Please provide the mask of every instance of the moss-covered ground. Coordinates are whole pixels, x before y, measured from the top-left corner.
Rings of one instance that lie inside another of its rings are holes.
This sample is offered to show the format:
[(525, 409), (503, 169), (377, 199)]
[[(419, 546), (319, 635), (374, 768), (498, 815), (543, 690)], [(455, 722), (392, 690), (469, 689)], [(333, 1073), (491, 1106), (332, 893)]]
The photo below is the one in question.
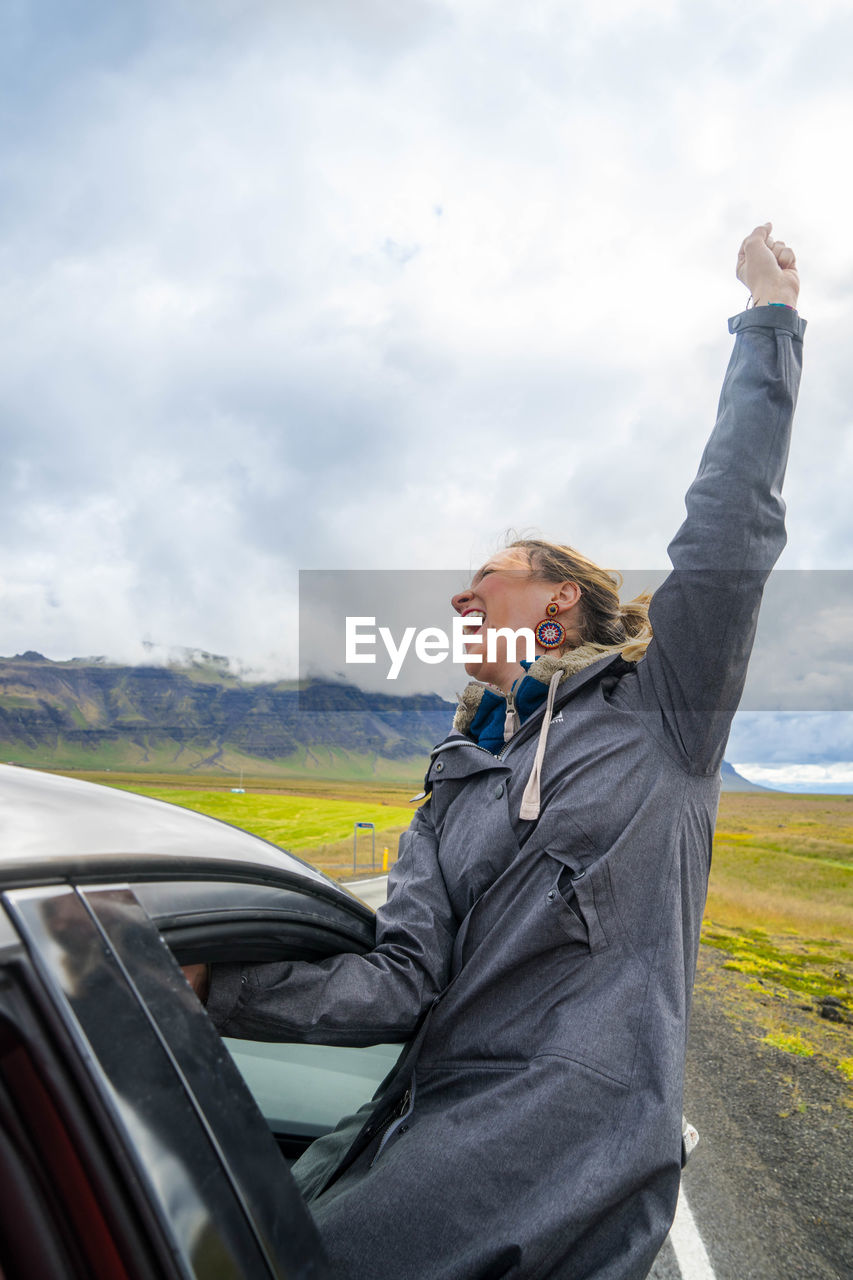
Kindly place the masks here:
[[(853, 796), (810, 796), (769, 793), (729, 793), (722, 795), (716, 831), (708, 899), (702, 937), (704, 944), (720, 953), (721, 964), (704, 968), (704, 981), (714, 981), (717, 998), (746, 1031), (752, 1026), (763, 1042), (794, 1056), (816, 1056), (853, 1081)], [(831, 1018), (824, 1017), (828, 999)]]

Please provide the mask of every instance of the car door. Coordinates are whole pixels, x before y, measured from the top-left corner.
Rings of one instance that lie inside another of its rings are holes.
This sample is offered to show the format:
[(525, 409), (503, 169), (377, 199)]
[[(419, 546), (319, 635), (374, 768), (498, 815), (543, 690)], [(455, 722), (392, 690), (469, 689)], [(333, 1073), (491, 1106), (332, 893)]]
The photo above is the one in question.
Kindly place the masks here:
[[(222, 880), (198, 866), (196, 879), (146, 881), (136, 884), (134, 890), (181, 964), (320, 959), (346, 951), (364, 952), (373, 945), (375, 928), (372, 910), (334, 885), (280, 878), (269, 871), (264, 878), (257, 869), (252, 878)], [(223, 1041), (250, 1089), (286, 1160), (294, 1161), (315, 1138), (329, 1132), (344, 1117), (354, 1113), (372, 1098), (397, 1061), (404, 1046), (383, 1044), (357, 1048), (282, 1042), (258, 1042), (227, 1037)]]
[(231, 1057), (188, 986), (161, 932), (130, 884), (58, 885), (13, 889), (3, 895), (0, 922), (0, 1163), (6, 1183), (19, 1189), (0, 1217), (0, 1265), (6, 1280), (44, 1274), (102, 1280), (147, 1280), (151, 1277), (320, 1279), (327, 1274), (317, 1233), (271, 1135)]

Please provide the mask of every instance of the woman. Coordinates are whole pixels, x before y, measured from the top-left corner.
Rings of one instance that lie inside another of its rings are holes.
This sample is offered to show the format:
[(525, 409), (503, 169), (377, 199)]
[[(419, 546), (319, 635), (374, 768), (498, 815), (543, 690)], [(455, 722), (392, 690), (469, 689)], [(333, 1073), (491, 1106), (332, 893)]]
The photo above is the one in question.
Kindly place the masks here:
[(208, 1007), (220, 1031), (240, 1036), (356, 1045), (415, 1038), (369, 1112), (313, 1146), (297, 1170), (337, 1275), (358, 1280), (484, 1280), (498, 1277), (621, 1280), (645, 1276), (670, 1226), (679, 1187), (682, 1077), (687, 1023), (726, 737), (744, 680), (764, 580), (784, 544), (781, 485), (800, 370), (804, 324), (793, 309), (799, 289), (794, 255), (763, 225), (743, 241), (737, 267), (756, 304), (729, 323), (736, 337), (713, 434), (687, 497), (688, 517), (669, 548), (674, 570), (655, 594), (646, 619), (642, 601), (620, 610), (610, 578), (568, 550), (543, 543), (516, 543), (489, 561), (453, 605), (463, 615), (482, 614), (485, 627), (538, 628), (540, 655), (528, 673), (503, 650), (476, 670), (492, 687), (466, 693), (454, 730), (433, 752), (425, 784), (429, 796), (403, 839), (377, 926), (377, 948), (365, 956), (214, 970)]

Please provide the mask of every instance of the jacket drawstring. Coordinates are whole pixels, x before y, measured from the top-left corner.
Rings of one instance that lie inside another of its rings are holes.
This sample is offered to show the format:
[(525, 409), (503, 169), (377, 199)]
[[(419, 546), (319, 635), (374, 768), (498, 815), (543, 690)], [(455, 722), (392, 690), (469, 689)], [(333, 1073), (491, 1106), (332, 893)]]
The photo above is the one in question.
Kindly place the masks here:
[(537, 820), (540, 812), (540, 775), (546, 747), (548, 732), (552, 716), (556, 691), (564, 673), (558, 669), (553, 673), (549, 685), (546, 704), (535, 757), (522, 799), (520, 809), (520, 819), (525, 820)]

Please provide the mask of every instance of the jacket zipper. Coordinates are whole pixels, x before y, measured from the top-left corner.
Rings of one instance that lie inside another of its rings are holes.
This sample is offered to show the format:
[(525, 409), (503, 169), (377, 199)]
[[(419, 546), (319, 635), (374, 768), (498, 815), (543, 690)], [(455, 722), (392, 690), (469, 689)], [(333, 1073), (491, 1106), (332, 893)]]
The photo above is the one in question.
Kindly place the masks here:
[(399, 1129), (412, 1113), (415, 1097), (415, 1078), (413, 1073), (410, 1087), (402, 1097), (396, 1110), (400, 1113), (400, 1107), (405, 1109), (396, 1117), (392, 1115), (380, 1131), (382, 1135), (378, 1148), (371, 1162), (370, 1168), (376, 1163), (389, 1140)]
[(520, 731), (521, 727), (521, 722), (516, 704), (514, 691), (511, 689), (505, 694), (506, 707), (503, 736), (505, 745), (509, 743), (514, 734)]

